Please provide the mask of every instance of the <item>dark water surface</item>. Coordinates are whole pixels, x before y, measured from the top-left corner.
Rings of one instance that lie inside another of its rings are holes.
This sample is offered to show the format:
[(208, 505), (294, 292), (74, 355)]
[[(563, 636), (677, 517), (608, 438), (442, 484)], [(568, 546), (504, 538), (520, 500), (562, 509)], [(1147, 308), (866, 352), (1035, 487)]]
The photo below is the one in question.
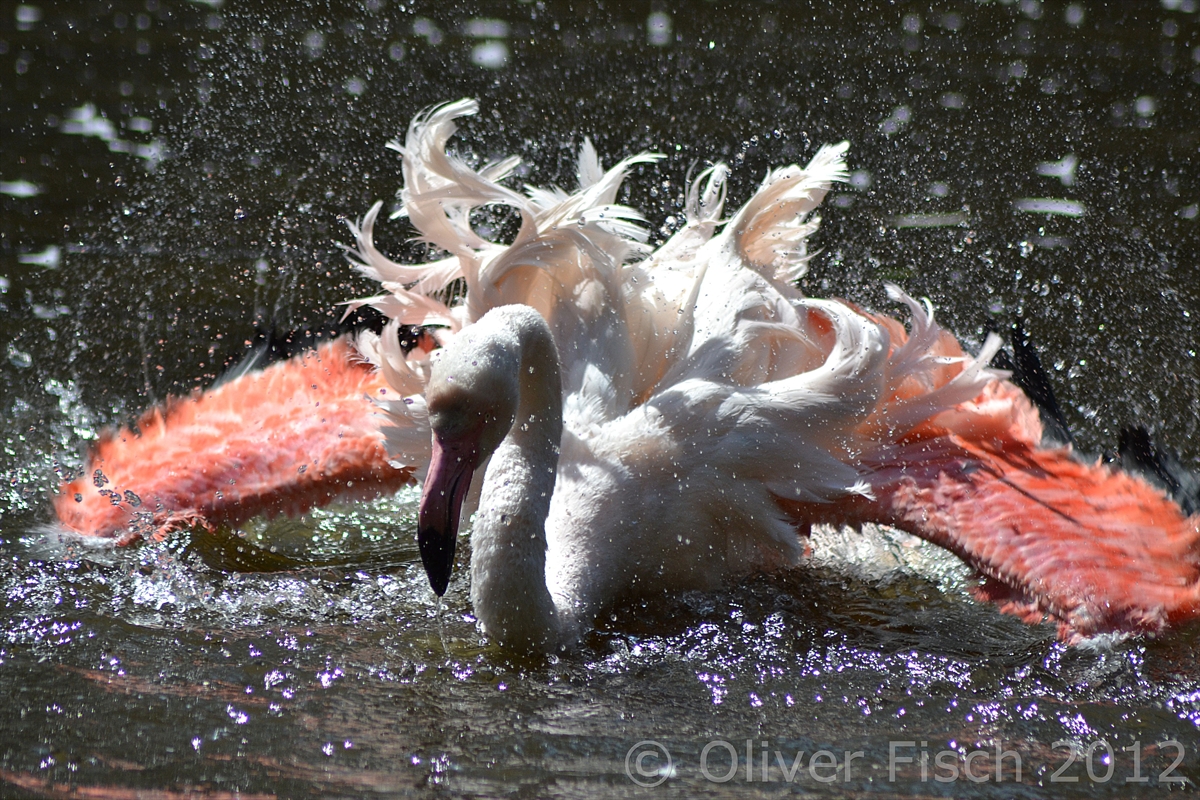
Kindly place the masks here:
[[(1200, 778), (1200, 630), (1075, 650), (969, 599), (970, 578), (951, 558), (887, 535), (824, 538), (815, 569), (710, 595), (684, 595), (616, 611), (576, 654), (548, 661), (517, 661), (479, 642), (460, 576), (440, 617), (416, 558), (413, 491), (369, 505), (114, 552), (46, 541), (50, 493), (100, 430), (167, 396), (209, 384), (263, 327), (284, 331), (327, 323), (337, 302), (372, 290), (342, 259), (345, 223), (399, 188), (398, 157), (383, 147), (427, 104), (475, 95), (483, 107), (455, 146), (482, 159), (516, 152), (527, 160), (522, 181), (570, 185), (576, 147), (590, 134), (606, 163), (647, 148), (669, 157), (634, 174), (625, 200), (645, 210), (663, 239), (678, 219), (688, 168), (722, 158), (734, 168), (729, 202), (739, 205), (771, 166), (807, 160), (820, 143), (849, 139), (853, 183), (831, 194), (806, 290), (888, 310), (883, 280), (932, 299), (943, 322), (971, 345), (1021, 319), (1041, 349), (1082, 451), (1111, 449), (1123, 424), (1147, 423), (1193, 467), (1200, 461), (1200, 340), (1200, 16), (1196, 0), (1127, 3), (923, 2), (880, 5), (773, 3), (307, 3), (41, 2), (0, 4), (0, 406), (3, 412), (0, 499), (0, 795), (114, 797), (148, 794), (561, 796), (894, 795), (993, 797), (1121, 796), (1193, 789)], [(421, 256), (402, 223), (383, 224), (376, 241), (392, 255)]]

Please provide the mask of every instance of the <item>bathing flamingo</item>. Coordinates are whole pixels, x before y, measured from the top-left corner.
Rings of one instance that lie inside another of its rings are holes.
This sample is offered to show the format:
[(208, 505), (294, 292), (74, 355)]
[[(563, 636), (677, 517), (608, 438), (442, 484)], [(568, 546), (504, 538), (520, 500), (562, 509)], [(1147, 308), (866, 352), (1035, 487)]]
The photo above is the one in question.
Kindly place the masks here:
[[(613, 203), (627, 171), (653, 157), (635, 156), (604, 173), (589, 143), (580, 151), (579, 191), (512, 190), (499, 183), (516, 164), (511, 159), (474, 170), (445, 151), (456, 118), (475, 112), (474, 103), (462, 100), (417, 117), (402, 148), (405, 212), (424, 238), (450, 255), (427, 265), (396, 265), (370, 242), (378, 204), (355, 230), (361, 270), (382, 282), (385, 293), (367, 300), (401, 324), (443, 326), (443, 348), (430, 359), (401, 352), (394, 335), (360, 337), (357, 350), (377, 368), (391, 391), (374, 405), (388, 416), (382, 430), (395, 463), (427, 468), (417, 534), (430, 581), (439, 595), (447, 589), (460, 519), (466, 518), (474, 473), (483, 475), (472, 532), (471, 597), (486, 634), (512, 648), (550, 650), (573, 644), (607, 604), (666, 590), (713, 587), (749, 573), (793, 568), (804, 560), (804, 534), (812, 524), (875, 521), (897, 526), (952, 550), (983, 576), (979, 594), (1024, 619), (1054, 621), (1067, 641), (1104, 632), (1152, 633), (1200, 614), (1200, 522), (1142, 480), (1100, 464), (1082, 464), (1066, 447), (1043, 447), (1041, 419), (1023, 392), (986, 366), (1000, 343), (991, 337), (974, 358), (933, 321), (932, 311), (890, 286), (889, 295), (909, 310), (910, 326), (839, 301), (805, 298), (793, 286), (806, 267), (805, 240), (817, 224), (810, 216), (833, 182), (844, 177), (843, 146), (822, 149), (807, 167), (774, 170), (747, 204), (722, 225), (727, 170), (718, 164), (689, 186), (686, 225), (652, 254), (636, 212)], [(510, 206), (521, 216), (521, 228), (510, 246), (489, 241), (471, 227), (471, 210), (491, 204)], [(438, 294), (461, 278), (466, 297), (451, 307)], [(293, 480), (279, 494), (298, 497)]]

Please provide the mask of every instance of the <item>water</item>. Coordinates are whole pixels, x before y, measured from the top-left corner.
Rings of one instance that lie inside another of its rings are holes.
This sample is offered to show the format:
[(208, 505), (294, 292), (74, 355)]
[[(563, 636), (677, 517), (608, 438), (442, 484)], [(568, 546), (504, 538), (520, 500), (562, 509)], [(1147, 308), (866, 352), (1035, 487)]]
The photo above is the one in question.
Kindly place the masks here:
[[(460, 571), (443, 609), (432, 603), (412, 540), (414, 496), (115, 552), (46, 539), (50, 492), (100, 430), (167, 396), (211, 383), (261, 326), (320, 325), (340, 301), (371, 290), (341, 259), (344, 223), (398, 188), (397, 157), (383, 148), (423, 106), (464, 96), (479, 96), (484, 113), (465, 125), (458, 150), (484, 159), (516, 152), (526, 159), (523, 181), (569, 185), (576, 146), (590, 134), (606, 163), (647, 148), (669, 157), (633, 176), (627, 198), (668, 235), (689, 166), (719, 157), (732, 165), (731, 204), (745, 199), (769, 166), (807, 159), (821, 142), (850, 140), (853, 182), (830, 196), (806, 290), (886, 309), (885, 279), (933, 299), (941, 321), (971, 344), (1021, 318), (1042, 352), (1081, 450), (1103, 452), (1127, 423), (1147, 423), (1193, 467), (1200, 461), (1197, 370), (1200, 36), (1196, 4), (914, 3), (900, 7), (704, 3), (675, 8), (544, 3), (178, 4), (149, 0), (93, 9), (45, 4), (6, 5), (0, 25), (0, 332), (3, 483), (0, 487), (0, 585), (6, 598), (0, 652), (0, 776), (6, 793), (60, 796), (72, 787), (119, 796), (143, 788), (289, 796), (390, 794), (521, 795), (649, 794), (629, 774), (666, 796), (774, 795), (793, 787), (827, 795), (1124, 796), (1134, 777), (1198, 779), (1200, 681), (1195, 627), (1162, 638), (1064, 649), (1046, 628), (1027, 627), (969, 599), (970, 578), (953, 560), (904, 538), (825, 536), (812, 571), (614, 611), (575, 653), (552, 660), (516, 660), (479, 642)], [(376, 239), (387, 253), (420, 256), (402, 224), (385, 224)], [(1063, 739), (1085, 751), (1071, 762)]]

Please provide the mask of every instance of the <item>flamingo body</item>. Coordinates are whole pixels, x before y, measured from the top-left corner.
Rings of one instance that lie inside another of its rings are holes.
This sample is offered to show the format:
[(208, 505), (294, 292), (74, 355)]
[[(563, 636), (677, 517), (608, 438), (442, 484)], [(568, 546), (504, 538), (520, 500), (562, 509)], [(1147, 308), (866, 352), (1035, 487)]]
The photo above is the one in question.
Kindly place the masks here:
[[(817, 228), (812, 213), (834, 181), (845, 179), (844, 145), (822, 149), (808, 166), (773, 170), (742, 209), (723, 221), (727, 168), (717, 164), (688, 187), (685, 225), (653, 253), (637, 213), (614, 202), (624, 177), (656, 157), (635, 155), (605, 172), (589, 142), (580, 149), (579, 191), (505, 188), (515, 158), (474, 169), (445, 152), (457, 118), (476, 113), (473, 101), (436, 108), (414, 120), (402, 145), (404, 215), (448, 257), (426, 264), (397, 264), (371, 243), (378, 203), (354, 230), (360, 271), (381, 283), (384, 293), (364, 300), (394, 319), (382, 338), (361, 337), (356, 350), (379, 369), (377, 378), (358, 365), (355, 381), (299, 396), (278, 436), (262, 429), (216, 473), (194, 460), (215, 447), (213, 435), (162, 445), (160, 465), (139, 496), (154, 498), (153, 525), (187, 516), (242, 518), (263, 509), (286, 510), (350, 487), (376, 490), (400, 484), (428, 463), (417, 534), (431, 584), (440, 595), (447, 588), (460, 522), (471, 518), (471, 486), (480, 490), (472, 531), (472, 602), (488, 636), (514, 648), (544, 650), (571, 646), (606, 605), (667, 590), (715, 587), (750, 573), (795, 568), (805, 560), (804, 534), (813, 524), (883, 522), (909, 531), (953, 551), (984, 577), (978, 595), (1025, 619), (1053, 621), (1066, 641), (1100, 633), (1154, 633), (1200, 614), (1200, 522), (1140, 478), (1077, 460), (1069, 448), (1043, 447), (1039, 415), (1023, 392), (987, 365), (1000, 343), (991, 336), (974, 358), (934, 322), (932, 311), (891, 286), (888, 295), (908, 308), (909, 326), (840, 301), (805, 298), (794, 286), (806, 267), (805, 239)], [(490, 241), (471, 226), (472, 210), (497, 203), (517, 210), (522, 226), (511, 245)], [(433, 355), (402, 352), (393, 333), (399, 325), (436, 326), (444, 348)], [(382, 431), (389, 457), (413, 468), (388, 472), (364, 392), (388, 415)], [(241, 380), (207, 396), (173, 405), (173, 437), (191, 436), (181, 406), (210, 403)], [(101, 522), (73, 525), (84, 533), (111, 531), (134, 515), (115, 504)], [(117, 476), (121, 440), (113, 437), (97, 450), (96, 462)], [(321, 398), (321, 421), (302, 419), (328, 390), (346, 411), (345, 421)], [(329, 480), (297, 479), (296, 463), (324, 464)], [(461, 279), (466, 298), (449, 305), (442, 290)], [(75, 485), (58, 498), (58, 511), (68, 525)], [(346, 346), (301, 369), (351, 359)], [(314, 441), (336, 443), (327, 456), (308, 455)], [(319, 428), (346, 425), (352, 445)], [(243, 486), (236, 500), (213, 485)], [(264, 415), (251, 404), (237, 412), (253, 420)], [(251, 467), (256, 450), (267, 465)]]

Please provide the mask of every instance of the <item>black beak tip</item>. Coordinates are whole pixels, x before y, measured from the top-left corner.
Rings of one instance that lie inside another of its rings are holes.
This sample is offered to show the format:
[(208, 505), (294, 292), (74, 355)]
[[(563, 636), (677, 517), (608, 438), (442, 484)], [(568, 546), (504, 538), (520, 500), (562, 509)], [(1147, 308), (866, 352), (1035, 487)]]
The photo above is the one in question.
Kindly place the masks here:
[(447, 590), (450, 576), (450, 571), (446, 570), (438, 572), (427, 565), (426, 568), (427, 575), (432, 589), (438, 597), (443, 597)]
[(431, 587), (437, 596), (443, 597), (447, 590), (453, 567), (456, 539), (452, 537), (448, 539), (425, 531), (418, 531), (418, 542), (424, 568)]

